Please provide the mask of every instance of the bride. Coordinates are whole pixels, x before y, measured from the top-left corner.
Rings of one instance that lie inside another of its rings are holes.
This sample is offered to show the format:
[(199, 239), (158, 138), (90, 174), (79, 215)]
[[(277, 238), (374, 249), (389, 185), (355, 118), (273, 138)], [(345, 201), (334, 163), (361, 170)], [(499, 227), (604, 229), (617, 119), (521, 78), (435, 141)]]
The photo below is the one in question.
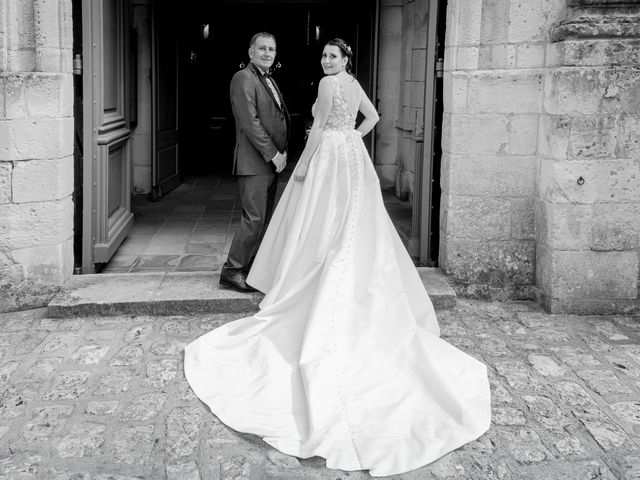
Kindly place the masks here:
[[(256, 434), (278, 450), (299, 457), (323, 456), (329, 469), (368, 470), (373, 477), (402, 473), (429, 463), (483, 434), (490, 426), (490, 393), (485, 365), (439, 338), (439, 329), (434, 309), (414, 266), (385, 210), (378, 179), (361, 137), (369, 132), (378, 121), (378, 114), (356, 79), (349, 72), (352, 50), (342, 39), (334, 39), (325, 45), (321, 63), (325, 75), (319, 84), (313, 126), (304, 150), (276, 208), (246, 282), (265, 293), (258, 313), (214, 329), (185, 347), (185, 375), (195, 393), (225, 424), (238, 431)], [(365, 118), (354, 130), (357, 111)]]

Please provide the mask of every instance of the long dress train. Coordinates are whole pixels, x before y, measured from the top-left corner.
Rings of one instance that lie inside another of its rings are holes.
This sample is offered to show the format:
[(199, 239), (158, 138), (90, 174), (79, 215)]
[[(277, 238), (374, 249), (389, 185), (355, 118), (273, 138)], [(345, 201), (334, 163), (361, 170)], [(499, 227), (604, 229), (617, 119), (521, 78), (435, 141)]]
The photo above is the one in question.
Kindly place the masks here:
[(190, 343), (185, 350), (185, 374), (196, 395), (226, 424), (238, 431), (256, 434), (282, 452), (299, 457), (323, 456), (329, 469), (366, 470), (373, 476), (393, 475), (423, 466), (483, 434), (490, 425), (490, 393), (485, 365), (439, 338), (439, 328), (433, 307), (416, 270), (384, 207), (377, 175), (360, 136), (354, 131), (355, 115), (349, 109), (340, 80), (334, 79), (334, 95), (328, 120), (304, 182), (289, 181), (276, 208), (248, 278), (248, 283), (266, 293), (256, 314), (219, 327)]

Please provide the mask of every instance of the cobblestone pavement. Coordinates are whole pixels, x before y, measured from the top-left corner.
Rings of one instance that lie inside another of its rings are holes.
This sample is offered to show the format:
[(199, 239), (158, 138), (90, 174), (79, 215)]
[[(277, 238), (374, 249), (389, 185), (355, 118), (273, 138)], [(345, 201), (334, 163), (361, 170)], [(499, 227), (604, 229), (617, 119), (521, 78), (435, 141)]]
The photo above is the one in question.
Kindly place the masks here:
[[(240, 315), (202, 315), (190, 317), (106, 317), (50, 319), (40, 310), (0, 315), (0, 479), (94, 480), (301, 479), (333, 480), (370, 478), (366, 472), (344, 472), (326, 469), (322, 458), (299, 460), (274, 451), (255, 436), (236, 433), (220, 423), (191, 392), (182, 373), (183, 346), (201, 334)], [(490, 303), (460, 299), (455, 310), (438, 312), (444, 338), (489, 365), (494, 406), (492, 429), (480, 439), (423, 468), (390, 478), (398, 480), (465, 479), (604, 479), (640, 479), (640, 317), (583, 317), (547, 315), (532, 303)]]

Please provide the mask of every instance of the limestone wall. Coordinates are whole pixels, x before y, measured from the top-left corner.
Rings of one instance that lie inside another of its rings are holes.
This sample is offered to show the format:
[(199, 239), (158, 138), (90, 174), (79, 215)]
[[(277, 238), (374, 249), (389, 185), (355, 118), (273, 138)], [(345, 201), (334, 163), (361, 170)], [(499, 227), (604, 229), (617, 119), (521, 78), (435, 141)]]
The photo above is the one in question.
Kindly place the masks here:
[(44, 305), (72, 273), (73, 263), (73, 127), (72, 28), (71, 0), (3, 0), (0, 4), (0, 311)]
[[(546, 135), (540, 137), (541, 160), (538, 205), (539, 226), (538, 239), (538, 282), (540, 298), (546, 308), (555, 313), (619, 313), (640, 311), (638, 288), (640, 241), (640, 36), (640, 1), (609, 2), (573, 0), (565, 18), (558, 22), (551, 31), (551, 41), (547, 53), (548, 72), (545, 85), (544, 114), (540, 123)], [(614, 3), (627, 5), (623, 7), (605, 8)]]
[(440, 267), (447, 272), (461, 294), (498, 299), (509, 298), (533, 298), (535, 281), (535, 204), (537, 188), (539, 127), (543, 110), (546, 53), (549, 28), (565, 9), (565, 0), (453, 0), (448, 2), (446, 24), (442, 176), (441, 183)]

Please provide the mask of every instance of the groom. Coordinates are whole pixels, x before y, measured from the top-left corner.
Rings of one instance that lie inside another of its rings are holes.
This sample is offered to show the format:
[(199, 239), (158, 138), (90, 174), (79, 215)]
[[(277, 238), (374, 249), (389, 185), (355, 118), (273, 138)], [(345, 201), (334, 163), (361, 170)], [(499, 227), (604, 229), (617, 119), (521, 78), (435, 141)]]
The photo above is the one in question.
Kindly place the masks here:
[(243, 215), (240, 226), (234, 237), (227, 259), (221, 271), (220, 284), (244, 292), (256, 291), (246, 283), (246, 277), (274, 208), (279, 173), (285, 168), (287, 157), (286, 148), (289, 135), (289, 116), (282, 96), (274, 80), (270, 78), (269, 72), (276, 56), (276, 42), (273, 34), (262, 32), (252, 36), (249, 51), (250, 64), (232, 77), (230, 88), (230, 99), (235, 120), (236, 140), (234, 155), (233, 173), (237, 175)]

